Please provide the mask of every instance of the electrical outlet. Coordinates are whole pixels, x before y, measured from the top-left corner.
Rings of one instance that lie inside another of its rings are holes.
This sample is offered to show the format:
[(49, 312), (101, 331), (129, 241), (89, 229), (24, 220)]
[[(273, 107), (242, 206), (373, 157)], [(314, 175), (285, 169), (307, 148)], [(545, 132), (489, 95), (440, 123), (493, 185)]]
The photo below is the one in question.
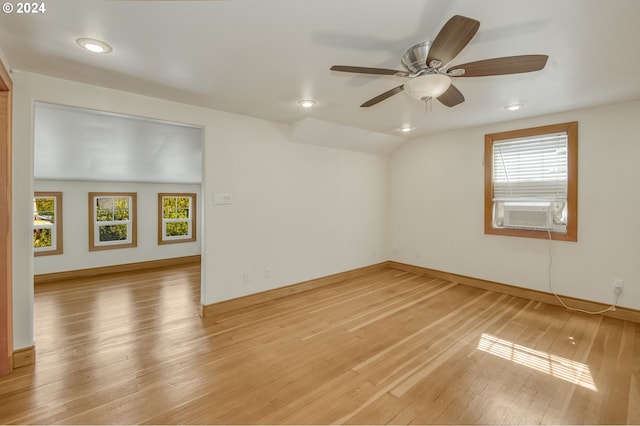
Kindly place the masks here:
[(624, 281), (620, 279), (615, 278), (613, 288), (615, 293), (618, 295), (622, 293), (624, 285)]
[(421, 258), (422, 256), (422, 249), (416, 249), (416, 254), (417, 258)]
[(270, 267), (266, 267), (264, 273), (264, 277), (268, 279), (271, 278), (272, 274), (272, 269)]
[(250, 273), (248, 271), (244, 271), (246, 272), (243, 272), (243, 283), (249, 283), (250, 281)]

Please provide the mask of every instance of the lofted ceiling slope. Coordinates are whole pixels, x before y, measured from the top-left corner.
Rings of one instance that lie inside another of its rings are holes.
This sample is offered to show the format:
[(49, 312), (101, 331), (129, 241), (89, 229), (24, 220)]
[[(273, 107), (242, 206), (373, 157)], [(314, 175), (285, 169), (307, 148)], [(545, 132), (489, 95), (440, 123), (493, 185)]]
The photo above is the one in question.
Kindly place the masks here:
[(202, 140), (202, 129), (195, 127), (144, 118), (38, 102), (35, 106), (34, 153), (34, 179), (46, 180), (147, 182), (201, 184)]

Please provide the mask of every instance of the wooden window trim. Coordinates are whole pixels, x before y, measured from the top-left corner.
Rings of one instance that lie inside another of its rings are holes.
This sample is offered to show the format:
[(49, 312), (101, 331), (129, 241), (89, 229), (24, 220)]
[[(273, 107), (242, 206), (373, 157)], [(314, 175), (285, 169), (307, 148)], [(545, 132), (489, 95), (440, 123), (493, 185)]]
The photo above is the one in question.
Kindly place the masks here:
[[(178, 243), (195, 242), (197, 239), (197, 206), (196, 193), (158, 193), (158, 245), (173, 244)], [(178, 239), (166, 240), (163, 239), (163, 212), (164, 208), (163, 201), (163, 197), (191, 197), (191, 203), (190, 216), (191, 224), (191, 237)]]
[[(558, 124), (502, 132), (485, 135), (485, 155), (484, 159), (485, 169), (484, 196), (484, 234), (544, 239), (577, 242), (578, 202), (577, 198), (578, 188), (578, 122), (567, 122)], [(568, 173), (567, 204), (568, 212), (566, 233), (530, 230), (495, 228), (492, 223), (493, 214), (492, 149), (494, 141), (524, 137), (557, 132), (566, 132), (568, 141)]]
[(55, 217), (56, 249), (37, 251), (34, 250), (34, 256), (41, 256), (63, 254), (63, 208), (62, 204), (63, 200), (62, 196), (62, 192), (34, 192), (34, 198), (38, 197), (55, 198)]
[(13, 370), (13, 321), (12, 288), (13, 281), (12, 268), (12, 104), (12, 81), (9, 73), (4, 64), (0, 59), (0, 325), (0, 376), (5, 376)]
[[(88, 192), (89, 216), (89, 251), (96, 251), (118, 249), (137, 247), (137, 192)], [(131, 223), (131, 241), (127, 243), (103, 245), (96, 245), (95, 224), (95, 211), (94, 198), (97, 197), (131, 197), (131, 204), (129, 207), (129, 211)]]

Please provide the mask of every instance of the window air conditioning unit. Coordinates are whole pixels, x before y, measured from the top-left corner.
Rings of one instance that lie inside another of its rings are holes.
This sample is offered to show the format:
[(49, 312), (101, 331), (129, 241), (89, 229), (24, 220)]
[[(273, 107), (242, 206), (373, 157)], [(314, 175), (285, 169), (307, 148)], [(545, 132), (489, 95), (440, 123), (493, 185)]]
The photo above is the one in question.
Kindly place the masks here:
[(503, 227), (508, 228), (546, 230), (551, 230), (553, 227), (553, 212), (551, 202), (537, 202), (528, 201), (524, 202), (504, 202), (504, 218)]

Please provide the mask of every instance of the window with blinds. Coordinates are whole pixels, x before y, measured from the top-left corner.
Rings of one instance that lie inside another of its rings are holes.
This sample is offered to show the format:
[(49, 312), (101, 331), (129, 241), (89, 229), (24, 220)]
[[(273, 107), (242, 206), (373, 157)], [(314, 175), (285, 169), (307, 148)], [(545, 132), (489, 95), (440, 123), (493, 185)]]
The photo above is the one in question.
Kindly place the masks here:
[(577, 150), (577, 122), (487, 135), (485, 141), (485, 233), (548, 238), (551, 232), (556, 234), (556, 239), (575, 241), (577, 213), (577, 166), (576, 162)]
[(562, 201), (566, 202), (567, 194), (567, 133), (560, 133), (500, 141), (493, 143), (493, 182), (494, 200), (505, 200), (518, 201), (523, 200)]

